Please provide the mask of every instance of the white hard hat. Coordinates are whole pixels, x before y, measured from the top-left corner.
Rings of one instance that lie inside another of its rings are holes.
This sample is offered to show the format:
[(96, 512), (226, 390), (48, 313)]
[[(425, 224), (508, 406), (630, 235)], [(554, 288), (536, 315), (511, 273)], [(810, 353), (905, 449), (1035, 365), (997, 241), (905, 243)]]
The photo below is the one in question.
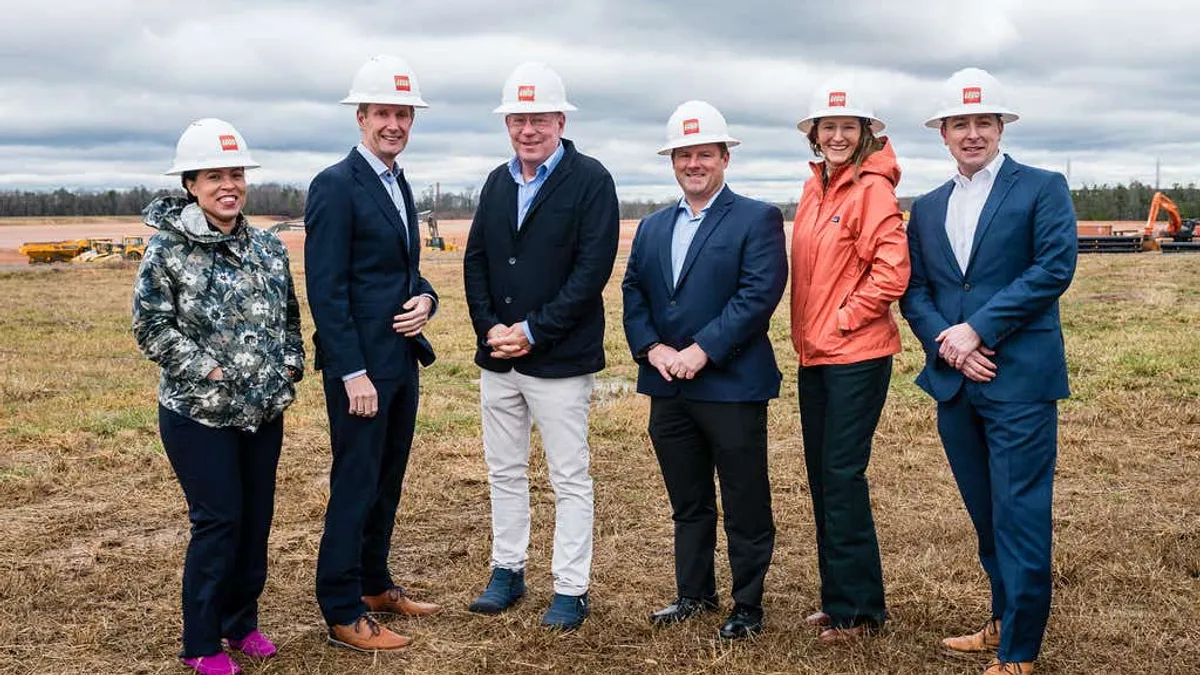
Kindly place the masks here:
[(659, 155), (669, 155), (674, 149), (713, 143), (725, 143), (729, 148), (741, 143), (730, 136), (725, 118), (715, 107), (704, 101), (692, 100), (679, 105), (669, 119), (666, 126), (667, 142), (658, 152)]
[(527, 62), (517, 67), (507, 79), (503, 88), (501, 105), (494, 109), (494, 113), (533, 113), (574, 111), (578, 109), (566, 101), (565, 89), (561, 78), (548, 66), (539, 62)]
[(925, 122), (925, 126), (934, 129), (940, 128), (943, 119), (954, 116), (978, 114), (998, 114), (1003, 122), (1008, 123), (1018, 120), (1019, 116), (1007, 107), (1003, 87), (993, 76), (983, 69), (975, 68), (965, 68), (954, 73), (943, 85), (938, 104), (938, 112)]
[(188, 171), (231, 167), (256, 168), (260, 166), (252, 158), (242, 135), (229, 123), (215, 118), (204, 118), (194, 122), (185, 129), (178, 140), (173, 163), (165, 175), (179, 175)]
[(874, 114), (873, 107), (864, 95), (861, 88), (851, 76), (842, 75), (829, 80), (816, 90), (812, 96), (808, 115), (797, 123), (798, 130), (807, 135), (816, 120), (825, 117), (846, 116), (862, 118), (869, 120), (872, 132), (879, 135), (885, 128), (885, 123)]
[(418, 81), (407, 61), (399, 57), (388, 55), (378, 55), (367, 61), (356, 73), (348, 95), (341, 100), (342, 104), (356, 105), (366, 103), (405, 105), (421, 108), (429, 107), (421, 97)]

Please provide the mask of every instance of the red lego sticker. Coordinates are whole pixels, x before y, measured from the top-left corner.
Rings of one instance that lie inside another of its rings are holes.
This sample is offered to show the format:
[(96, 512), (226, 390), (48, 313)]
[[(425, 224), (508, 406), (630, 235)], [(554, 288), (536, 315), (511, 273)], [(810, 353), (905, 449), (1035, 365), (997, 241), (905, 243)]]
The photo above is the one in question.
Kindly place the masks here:
[(395, 91), (411, 92), (411, 84), (409, 76), (405, 75), (395, 75), (394, 78)]
[(981, 87), (964, 87), (962, 91), (962, 101), (964, 105), (977, 104), (981, 104), (982, 100)]
[(535, 102), (535, 85), (523, 85), (518, 87), (518, 101), (525, 102)]
[(700, 126), (698, 118), (693, 118), (691, 119), (687, 119), (682, 122), (683, 135), (692, 135), (700, 133)]
[(828, 107), (846, 107), (846, 93), (842, 91), (830, 91), (828, 99)]
[(239, 147), (235, 135), (220, 135), (219, 140), (222, 151), (238, 151)]

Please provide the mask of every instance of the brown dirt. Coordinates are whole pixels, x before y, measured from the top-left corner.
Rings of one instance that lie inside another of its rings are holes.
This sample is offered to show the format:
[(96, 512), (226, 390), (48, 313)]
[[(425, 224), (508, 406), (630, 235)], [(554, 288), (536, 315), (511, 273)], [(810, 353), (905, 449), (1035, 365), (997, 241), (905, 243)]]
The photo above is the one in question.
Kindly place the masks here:
[[(429, 252), (424, 271), (443, 296), (439, 315), (427, 330), (440, 359), (422, 374), (422, 406), (390, 561), (399, 582), (445, 608), (433, 618), (387, 622), (417, 640), (404, 654), (373, 658), (328, 648), (313, 595), (314, 567), (328, 485), (329, 451), (320, 380), (309, 373), (289, 414), (260, 624), (283, 648), (272, 663), (247, 665), (247, 675), (275, 673), (851, 673), (980, 673), (988, 657), (952, 659), (938, 651), (939, 638), (980, 626), (988, 611), (986, 584), (975, 557), (975, 540), (936, 436), (933, 403), (912, 384), (921, 357), (907, 331), (873, 453), (870, 475), (890, 608), (888, 630), (861, 647), (821, 648), (801, 618), (819, 604), (812, 512), (804, 475), (785, 302), (776, 314), (771, 333), (784, 374), (784, 395), (770, 406), (770, 464), (778, 543), (766, 590), (767, 631), (754, 641), (726, 646), (714, 639), (719, 613), (665, 630), (651, 630), (645, 616), (673, 597), (670, 508), (646, 433), (648, 402), (630, 390), (635, 373), (620, 333), (620, 264), (607, 291), (608, 359), (591, 417), (592, 472), (597, 484), (593, 616), (575, 635), (551, 635), (536, 625), (552, 590), (549, 570), (554, 500), (538, 450), (531, 459), (533, 527), (529, 567), (530, 597), (498, 618), (472, 615), (464, 609), (486, 580), (489, 542), (488, 491), (479, 438), (477, 376), (461, 284), (461, 252)], [(157, 369), (138, 354), (129, 334), (129, 301), (134, 265), (0, 271), (0, 589), (0, 674), (184, 673), (178, 664), (179, 584), (188, 528), (183, 497), (158, 440), (154, 403)], [(1039, 673), (1115, 672), (1169, 674), (1200, 673), (1200, 460), (1200, 359), (1191, 345), (1200, 322), (1200, 270), (1191, 258), (1163, 256), (1086, 257), (1063, 307), (1074, 397), (1063, 404), (1056, 498), (1055, 601)], [(718, 554), (719, 587), (728, 608), (728, 566)], [(304, 272), (298, 257), (294, 269), (302, 297)]]

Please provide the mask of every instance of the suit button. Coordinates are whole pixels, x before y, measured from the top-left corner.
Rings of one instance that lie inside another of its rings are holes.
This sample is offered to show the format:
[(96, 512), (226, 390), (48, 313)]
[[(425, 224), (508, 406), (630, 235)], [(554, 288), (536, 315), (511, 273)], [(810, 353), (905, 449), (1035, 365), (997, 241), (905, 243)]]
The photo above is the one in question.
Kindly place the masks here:
[(512, 298), (510, 297), (505, 297), (504, 300), (505, 304), (511, 304), (512, 302)]
[(511, 265), (515, 265), (516, 261), (516, 257), (510, 257), (508, 260), (508, 264)]
[(676, 306), (676, 301), (672, 300), (673, 301), (670, 301), (669, 305), (672, 307)]
[(963, 290), (970, 292), (972, 288), (971, 284), (967, 283), (966, 282), (963, 286)]

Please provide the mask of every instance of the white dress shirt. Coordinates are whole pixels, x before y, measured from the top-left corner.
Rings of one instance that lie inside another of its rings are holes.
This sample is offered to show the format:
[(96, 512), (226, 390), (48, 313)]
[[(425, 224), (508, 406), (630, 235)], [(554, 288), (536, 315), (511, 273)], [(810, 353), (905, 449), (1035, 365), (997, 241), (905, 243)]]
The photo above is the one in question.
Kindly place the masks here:
[(972, 250), (973, 240), (981, 213), (1005, 158), (1003, 153), (999, 152), (996, 157), (986, 166), (969, 178), (957, 172), (953, 178), (955, 186), (949, 198), (946, 215), (945, 228), (955, 256), (961, 270), (965, 275)]

